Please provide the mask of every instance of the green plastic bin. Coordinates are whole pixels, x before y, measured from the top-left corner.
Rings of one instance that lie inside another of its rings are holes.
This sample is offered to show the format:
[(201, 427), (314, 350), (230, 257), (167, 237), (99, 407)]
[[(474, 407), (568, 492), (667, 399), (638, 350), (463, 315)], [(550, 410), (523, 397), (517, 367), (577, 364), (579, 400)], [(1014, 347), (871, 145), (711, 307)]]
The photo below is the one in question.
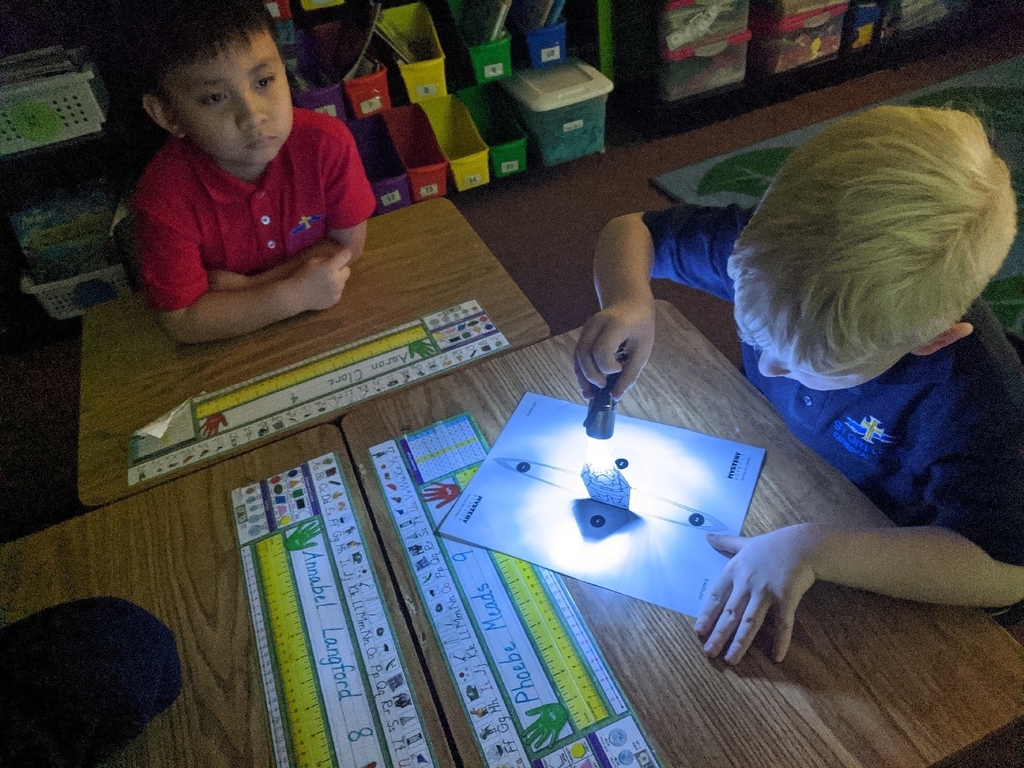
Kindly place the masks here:
[(489, 148), (491, 169), (495, 178), (501, 178), (525, 171), (527, 166), (527, 136), (516, 120), (502, 93), (490, 85), (479, 85), (457, 91), (456, 96), (467, 108), (482, 138)]

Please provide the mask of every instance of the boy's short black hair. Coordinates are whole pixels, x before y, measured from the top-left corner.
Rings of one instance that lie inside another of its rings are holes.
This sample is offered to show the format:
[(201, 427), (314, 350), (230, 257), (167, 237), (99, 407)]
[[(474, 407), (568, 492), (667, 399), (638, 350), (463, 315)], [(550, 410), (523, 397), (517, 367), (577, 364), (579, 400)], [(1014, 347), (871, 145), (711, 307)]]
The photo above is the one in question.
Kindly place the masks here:
[(276, 38), (275, 23), (263, 0), (142, 0), (138, 22), (141, 33), (138, 37), (140, 45), (135, 57), (137, 69), (136, 74), (141, 93), (158, 93), (167, 75), (175, 68), (193, 61), (214, 57), (233, 43), (242, 41), (266, 31)]

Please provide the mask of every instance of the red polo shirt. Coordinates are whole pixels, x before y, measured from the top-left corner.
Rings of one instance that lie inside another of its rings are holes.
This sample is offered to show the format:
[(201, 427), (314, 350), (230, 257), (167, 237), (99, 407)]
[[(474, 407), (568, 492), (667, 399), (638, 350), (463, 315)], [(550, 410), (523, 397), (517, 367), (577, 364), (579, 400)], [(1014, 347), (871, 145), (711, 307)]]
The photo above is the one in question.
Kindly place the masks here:
[(332, 230), (352, 227), (368, 219), (375, 209), (375, 200), (350, 131), (340, 119), (306, 110), (295, 109), (292, 133), (258, 181), (251, 183), (240, 180), (220, 168), (211, 157), (186, 140), (170, 137), (146, 168), (131, 199), (137, 222), (137, 253), (140, 287), (149, 306), (156, 311), (172, 311), (190, 306), (208, 290), (208, 271), (225, 270), (250, 276), (282, 263)]

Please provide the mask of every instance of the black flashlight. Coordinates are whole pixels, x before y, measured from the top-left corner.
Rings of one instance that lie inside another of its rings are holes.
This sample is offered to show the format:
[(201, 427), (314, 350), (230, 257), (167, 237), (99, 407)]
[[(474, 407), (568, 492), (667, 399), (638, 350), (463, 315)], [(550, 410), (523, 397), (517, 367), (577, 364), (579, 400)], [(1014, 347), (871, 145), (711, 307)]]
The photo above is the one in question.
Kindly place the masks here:
[(583, 424), (589, 437), (603, 440), (610, 439), (614, 433), (616, 404), (611, 397), (611, 391), (619, 377), (620, 373), (608, 374), (606, 385), (598, 390), (591, 402), (586, 419)]

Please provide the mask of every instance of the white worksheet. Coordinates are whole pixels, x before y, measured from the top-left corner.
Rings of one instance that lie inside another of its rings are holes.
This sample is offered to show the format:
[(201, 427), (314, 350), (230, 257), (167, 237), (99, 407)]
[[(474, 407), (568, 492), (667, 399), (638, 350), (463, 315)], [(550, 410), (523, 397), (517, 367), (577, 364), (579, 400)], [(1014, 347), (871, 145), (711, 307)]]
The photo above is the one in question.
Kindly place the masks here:
[[(727, 559), (706, 543), (706, 532), (739, 534), (765, 457), (764, 449), (679, 428), (618, 415), (613, 437), (604, 441), (588, 437), (583, 426), (587, 407), (527, 392), (494, 445), (439, 527), (439, 535), (513, 556), (573, 577), (693, 616), (698, 614), (707, 590), (721, 572)], [(590, 494), (595, 474), (607, 482), (602, 493)], [(589, 487), (580, 475), (587, 465)]]

